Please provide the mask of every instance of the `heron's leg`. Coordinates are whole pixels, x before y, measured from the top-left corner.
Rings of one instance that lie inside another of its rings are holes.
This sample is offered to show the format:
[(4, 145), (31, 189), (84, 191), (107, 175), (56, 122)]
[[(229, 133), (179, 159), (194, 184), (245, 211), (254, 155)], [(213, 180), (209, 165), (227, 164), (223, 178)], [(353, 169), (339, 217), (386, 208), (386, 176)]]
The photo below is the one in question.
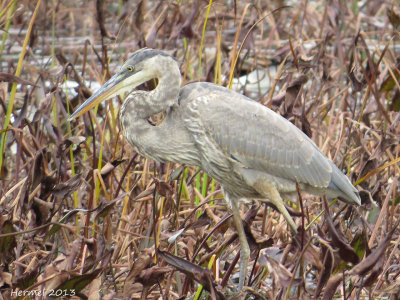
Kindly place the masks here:
[(239, 209), (239, 199), (235, 198), (231, 199), (232, 198), (226, 197), (229, 199), (229, 203), (232, 209), (233, 219), (238, 235), (241, 248), (240, 253), (240, 262), (239, 285), (239, 291), (241, 291), (244, 285), (248, 265), (250, 257), (250, 250), (249, 246), (244, 229)]
[(284, 202), (275, 186), (267, 182), (263, 181), (261, 185), (258, 181), (257, 186), (254, 186), (259, 193), (267, 199), (269, 199), (267, 201), (273, 204), (283, 216), (291, 228), (293, 232), (293, 233), (297, 233), (297, 227), (292, 218), (288, 212), (284, 204)]

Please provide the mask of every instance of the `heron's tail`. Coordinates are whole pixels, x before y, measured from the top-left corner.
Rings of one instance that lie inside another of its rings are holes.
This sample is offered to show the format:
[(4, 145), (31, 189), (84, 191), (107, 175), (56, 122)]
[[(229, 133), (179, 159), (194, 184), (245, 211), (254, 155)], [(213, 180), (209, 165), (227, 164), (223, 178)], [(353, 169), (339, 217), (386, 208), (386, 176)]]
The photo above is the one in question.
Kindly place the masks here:
[(332, 170), (332, 174), (331, 181), (328, 186), (331, 190), (334, 190), (338, 192), (338, 197), (342, 200), (350, 204), (354, 204), (361, 205), (361, 200), (357, 190), (351, 183), (347, 176), (345, 175), (331, 162)]

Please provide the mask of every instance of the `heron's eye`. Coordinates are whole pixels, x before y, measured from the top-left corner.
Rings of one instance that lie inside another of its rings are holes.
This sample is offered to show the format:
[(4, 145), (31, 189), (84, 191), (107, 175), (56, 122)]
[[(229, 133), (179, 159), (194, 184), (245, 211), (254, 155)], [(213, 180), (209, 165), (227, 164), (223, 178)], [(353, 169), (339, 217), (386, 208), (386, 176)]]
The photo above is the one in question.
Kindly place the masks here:
[(127, 69), (127, 71), (132, 72), (134, 71), (134, 67), (132, 66), (128, 66)]

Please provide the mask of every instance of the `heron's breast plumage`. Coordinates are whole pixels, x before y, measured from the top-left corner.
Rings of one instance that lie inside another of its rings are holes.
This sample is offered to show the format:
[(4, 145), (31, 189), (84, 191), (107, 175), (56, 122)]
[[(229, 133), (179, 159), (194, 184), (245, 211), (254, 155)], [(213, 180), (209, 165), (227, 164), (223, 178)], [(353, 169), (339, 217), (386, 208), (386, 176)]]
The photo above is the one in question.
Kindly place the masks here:
[(141, 155), (159, 162), (174, 162), (189, 165), (199, 165), (198, 152), (196, 147), (190, 134), (184, 126), (182, 126), (183, 122), (179, 110), (175, 107), (170, 107), (166, 113), (166, 119), (158, 126), (151, 125), (147, 119), (139, 116), (140, 106), (147, 101), (148, 96), (146, 91), (136, 91), (125, 99), (120, 112), (120, 121), (123, 134), (125, 138), (134, 149)]

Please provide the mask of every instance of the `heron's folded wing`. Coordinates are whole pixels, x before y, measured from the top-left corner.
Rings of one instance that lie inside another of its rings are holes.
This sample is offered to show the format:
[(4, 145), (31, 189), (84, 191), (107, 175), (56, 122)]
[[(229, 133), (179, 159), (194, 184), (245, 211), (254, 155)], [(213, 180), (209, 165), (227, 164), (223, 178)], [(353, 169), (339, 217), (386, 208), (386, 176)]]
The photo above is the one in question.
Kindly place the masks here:
[(208, 143), (215, 143), (225, 156), (240, 163), (245, 167), (265, 172), (272, 175), (311, 185), (315, 187), (327, 187), (331, 179), (332, 168), (329, 162), (309, 138), (290, 122), (262, 105), (234, 92), (224, 89), (219, 89), (217, 93), (211, 93), (197, 97), (191, 101), (188, 107), (193, 119), (190, 121), (194, 130), (197, 131), (197, 138), (201, 139), (202, 134), (208, 138)]

